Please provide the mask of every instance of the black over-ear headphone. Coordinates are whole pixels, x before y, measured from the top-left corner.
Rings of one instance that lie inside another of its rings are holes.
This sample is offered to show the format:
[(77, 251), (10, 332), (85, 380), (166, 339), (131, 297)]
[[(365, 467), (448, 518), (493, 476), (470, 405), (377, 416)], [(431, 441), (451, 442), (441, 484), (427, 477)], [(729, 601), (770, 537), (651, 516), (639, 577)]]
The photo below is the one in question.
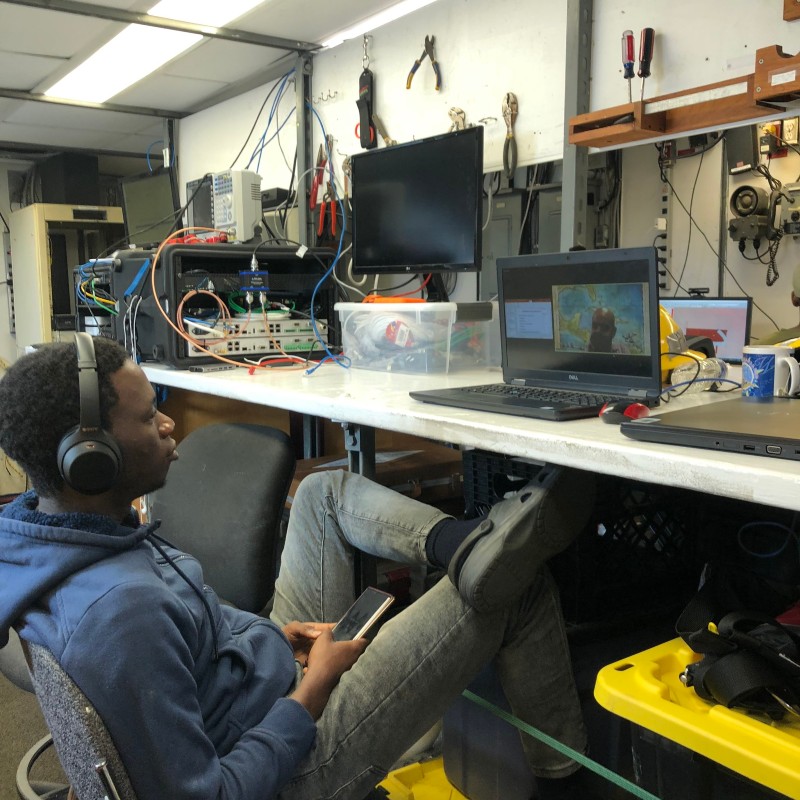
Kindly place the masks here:
[(57, 453), (58, 468), (62, 477), (70, 487), (81, 493), (89, 495), (98, 494), (109, 490), (117, 479), (122, 461), (120, 448), (114, 438), (101, 427), (99, 382), (93, 337), (84, 332), (75, 334), (79, 382), (80, 408), (80, 424), (69, 430), (60, 441)]

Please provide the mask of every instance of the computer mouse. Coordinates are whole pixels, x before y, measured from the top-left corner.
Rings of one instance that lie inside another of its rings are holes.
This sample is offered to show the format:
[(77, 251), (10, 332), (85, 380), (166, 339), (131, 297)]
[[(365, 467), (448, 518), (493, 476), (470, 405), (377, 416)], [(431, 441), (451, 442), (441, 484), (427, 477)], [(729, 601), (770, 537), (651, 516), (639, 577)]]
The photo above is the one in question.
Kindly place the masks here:
[(602, 407), (599, 413), (599, 417), (606, 423), (611, 424), (618, 424), (629, 419), (638, 419), (649, 415), (650, 409), (642, 403), (625, 401), (608, 402)]

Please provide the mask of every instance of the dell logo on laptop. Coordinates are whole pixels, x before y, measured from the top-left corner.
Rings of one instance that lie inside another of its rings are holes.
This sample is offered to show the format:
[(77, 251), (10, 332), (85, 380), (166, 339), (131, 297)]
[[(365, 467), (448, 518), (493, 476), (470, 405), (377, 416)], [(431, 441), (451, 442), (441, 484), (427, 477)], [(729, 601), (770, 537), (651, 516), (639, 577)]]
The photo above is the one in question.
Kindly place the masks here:
[(573, 374), (569, 374), (567, 378), (571, 381), (579, 381), (579, 377), (577, 375)]

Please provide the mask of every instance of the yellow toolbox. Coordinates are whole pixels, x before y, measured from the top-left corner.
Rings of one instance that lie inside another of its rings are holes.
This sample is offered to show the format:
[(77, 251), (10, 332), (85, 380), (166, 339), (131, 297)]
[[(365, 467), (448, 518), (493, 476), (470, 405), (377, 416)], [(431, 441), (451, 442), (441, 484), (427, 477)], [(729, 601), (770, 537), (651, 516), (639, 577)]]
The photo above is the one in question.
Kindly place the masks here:
[(387, 792), (387, 800), (468, 800), (450, 784), (445, 774), (442, 757), (431, 760), (412, 764), (393, 771), (378, 785)]
[[(754, 800), (786, 796), (800, 799), (800, 718), (789, 715), (777, 722), (766, 717), (707, 703), (681, 682), (680, 676), (686, 666), (700, 659), (681, 639), (675, 639), (604, 667), (598, 672), (594, 696), (602, 707), (634, 723), (646, 736), (634, 737), (634, 760), (639, 783), (665, 800), (691, 797), (695, 800), (722, 797), (732, 800), (739, 797)], [(669, 759), (644, 757), (636, 752), (636, 741), (652, 743), (670, 753), (672, 776), (647, 774), (662, 767)], [(681, 760), (676, 760), (674, 743), (682, 747)]]

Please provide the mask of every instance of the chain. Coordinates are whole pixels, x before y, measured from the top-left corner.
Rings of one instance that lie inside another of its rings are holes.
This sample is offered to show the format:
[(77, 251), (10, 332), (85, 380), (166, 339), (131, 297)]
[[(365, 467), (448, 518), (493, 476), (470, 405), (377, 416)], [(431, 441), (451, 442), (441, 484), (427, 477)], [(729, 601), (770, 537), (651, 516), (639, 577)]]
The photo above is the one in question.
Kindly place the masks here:
[(363, 70), (367, 70), (369, 68), (370, 60), (368, 53), (368, 41), (370, 37), (366, 34), (364, 34), (363, 39), (363, 47), (364, 51), (362, 61), (362, 66)]

